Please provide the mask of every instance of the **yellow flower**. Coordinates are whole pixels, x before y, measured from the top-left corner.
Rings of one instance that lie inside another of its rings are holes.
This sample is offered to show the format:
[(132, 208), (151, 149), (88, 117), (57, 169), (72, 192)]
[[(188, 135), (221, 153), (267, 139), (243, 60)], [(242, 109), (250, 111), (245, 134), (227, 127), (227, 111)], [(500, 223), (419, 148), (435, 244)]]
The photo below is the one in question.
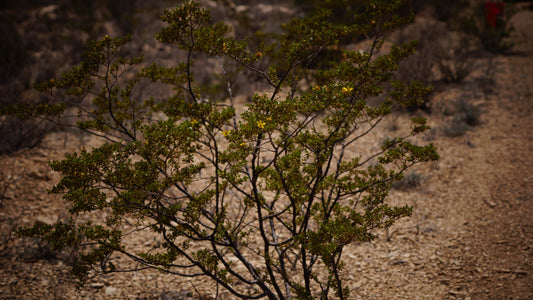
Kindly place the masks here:
[(271, 117), (266, 117), (268, 118), (265, 120), (270, 121), (273, 119)]
[(261, 58), (262, 57), (262, 53), (258, 51), (256, 53), (256, 58)]
[(349, 93), (353, 91), (353, 87), (343, 87), (342, 90), (343, 93)]
[(196, 119), (192, 119), (190, 122), (193, 126), (197, 124), (198, 124), (198, 120)]
[(243, 142), (239, 144), (241, 147), (244, 147), (248, 145), (244, 142)]
[(260, 127), (258, 128), (263, 129), (266, 124), (266, 123), (262, 121), (258, 121), (257, 123), (257, 127)]
[(230, 131), (222, 131), (223, 136), (226, 137), (230, 134)]

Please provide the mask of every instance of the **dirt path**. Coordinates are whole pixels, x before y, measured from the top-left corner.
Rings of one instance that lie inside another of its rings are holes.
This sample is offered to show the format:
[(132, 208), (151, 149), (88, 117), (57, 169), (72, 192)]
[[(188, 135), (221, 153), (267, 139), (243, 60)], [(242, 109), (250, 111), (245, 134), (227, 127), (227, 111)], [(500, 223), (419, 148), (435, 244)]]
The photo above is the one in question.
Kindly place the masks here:
[(473, 286), (471, 296), (475, 298), (522, 299), (533, 299), (533, 265), (531, 261), (533, 250), (533, 158), (533, 34), (531, 30), (533, 23), (533, 15), (531, 11), (517, 14), (513, 20), (516, 30), (518, 43), (513, 55), (497, 58), (502, 69), (496, 76), (498, 93), (489, 97), (487, 111), (483, 118), (487, 124), (472, 139), (472, 143), (483, 149), (480, 154), (472, 150), (472, 156), (461, 168), (464, 180), (462, 185), (458, 186), (459, 190), (476, 189), (466, 194), (465, 202), (469, 203), (476, 193), (484, 201), (470, 207), (472, 214), (468, 221), (469, 230), (464, 239), (465, 245), (471, 249), (465, 252), (466, 272), (473, 274), (472, 283), (464, 282)]

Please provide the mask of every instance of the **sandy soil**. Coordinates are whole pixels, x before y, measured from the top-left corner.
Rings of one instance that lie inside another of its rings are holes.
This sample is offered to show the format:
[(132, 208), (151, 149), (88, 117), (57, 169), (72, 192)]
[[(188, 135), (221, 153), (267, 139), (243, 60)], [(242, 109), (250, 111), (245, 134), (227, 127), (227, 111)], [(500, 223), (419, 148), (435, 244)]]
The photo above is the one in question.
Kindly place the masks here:
[[(438, 162), (421, 166), (416, 171), (426, 178), (421, 188), (393, 191), (391, 201), (412, 204), (415, 208), (413, 216), (398, 223), (388, 232), (372, 243), (350, 246), (346, 252), (347, 269), (345, 276), (355, 299), (533, 299), (533, 195), (533, 30), (533, 11), (522, 11), (513, 17), (516, 45), (510, 54), (496, 56), (492, 62), (495, 72), (492, 92), (485, 93), (473, 74), (460, 86), (452, 87), (436, 94), (432, 102), (434, 113), (429, 117), (435, 130), (426, 136), (437, 145), (442, 158)], [(64, 215), (64, 201), (57, 196), (44, 193), (59, 178), (47, 168), (47, 162), (77, 150), (84, 141), (64, 133), (52, 133), (39, 147), (0, 158), (0, 167), (3, 171), (2, 185), (8, 188), (0, 208), (0, 231), (3, 244), (0, 248), (0, 299), (197, 299), (214, 293), (212, 283), (172, 277), (151, 271), (96, 276), (84, 287), (76, 289), (75, 283), (68, 273), (68, 256), (54, 257), (36, 242), (14, 239), (7, 234), (14, 226), (30, 224), (37, 220), (48, 223)], [(437, 111), (447, 103), (463, 96), (482, 110), (481, 124), (460, 137), (449, 137), (439, 131), (449, 121)], [(480, 58), (480, 72), (485, 68), (486, 58)], [(397, 115), (394, 122), (401, 123), (407, 116)], [(142, 237), (139, 246), (150, 242), (150, 237)], [(222, 292), (220, 299), (231, 299)]]

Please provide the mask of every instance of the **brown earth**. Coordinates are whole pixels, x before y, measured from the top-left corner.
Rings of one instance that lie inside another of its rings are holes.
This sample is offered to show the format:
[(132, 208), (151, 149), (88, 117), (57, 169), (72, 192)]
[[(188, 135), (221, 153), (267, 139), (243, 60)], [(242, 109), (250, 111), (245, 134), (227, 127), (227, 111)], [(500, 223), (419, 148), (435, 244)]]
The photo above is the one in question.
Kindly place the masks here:
[[(450, 87), (434, 96), (432, 103), (434, 113), (429, 116), (435, 130), (425, 136), (438, 146), (442, 158), (438, 162), (421, 166), (415, 171), (426, 178), (420, 188), (395, 190), (391, 195), (391, 201), (413, 205), (415, 209), (412, 217), (399, 222), (374, 242), (351, 246), (345, 251), (347, 267), (344, 275), (355, 299), (533, 299), (533, 217), (533, 118), (533, 11), (521, 11), (511, 19), (516, 29), (514, 37), (518, 43), (510, 54), (496, 56), (491, 63), (494, 71), (494, 85), (489, 88), (475, 78), (484, 74), (473, 74), (460, 86)], [(47, 162), (78, 150), (87, 141), (63, 132), (48, 135), (39, 147), (0, 158), (3, 191), (7, 189), (0, 208), (0, 232), (3, 244), (0, 249), (0, 299), (195, 299), (216, 293), (211, 282), (178, 278), (151, 271), (97, 275), (84, 287), (76, 289), (75, 282), (68, 274), (69, 255), (57, 256), (35, 241), (22, 241), (7, 234), (15, 226), (32, 224), (36, 220), (48, 223), (65, 216), (65, 203), (59, 196), (45, 193), (59, 177), (47, 168)], [(451, 120), (438, 112), (450, 102), (461, 97), (466, 98), (482, 111), (480, 125), (458, 137), (451, 137), (442, 133)], [(378, 135), (385, 135), (391, 126), (408, 117), (398, 114)], [(479, 73), (486, 69), (489, 58), (479, 58)], [(150, 236), (139, 237), (139, 247), (151, 243)], [(231, 299), (222, 292), (220, 299)], [(491, 88), (490, 94), (481, 91)]]

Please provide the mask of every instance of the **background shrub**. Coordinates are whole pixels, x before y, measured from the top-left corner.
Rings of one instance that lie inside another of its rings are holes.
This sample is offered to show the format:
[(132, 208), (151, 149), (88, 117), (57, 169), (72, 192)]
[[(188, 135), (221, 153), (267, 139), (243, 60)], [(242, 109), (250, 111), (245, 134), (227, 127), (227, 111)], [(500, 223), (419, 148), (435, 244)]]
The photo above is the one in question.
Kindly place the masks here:
[(450, 121), (448, 126), (444, 128), (445, 135), (453, 137), (465, 135), (464, 134), (473, 127), (481, 124), (481, 118), (480, 120), (481, 113), (480, 109), (466, 100), (465, 97), (460, 97), (450, 105), (446, 106), (443, 114), (454, 117)]

